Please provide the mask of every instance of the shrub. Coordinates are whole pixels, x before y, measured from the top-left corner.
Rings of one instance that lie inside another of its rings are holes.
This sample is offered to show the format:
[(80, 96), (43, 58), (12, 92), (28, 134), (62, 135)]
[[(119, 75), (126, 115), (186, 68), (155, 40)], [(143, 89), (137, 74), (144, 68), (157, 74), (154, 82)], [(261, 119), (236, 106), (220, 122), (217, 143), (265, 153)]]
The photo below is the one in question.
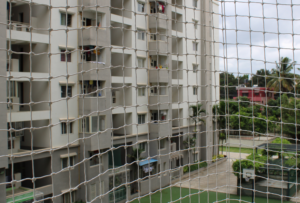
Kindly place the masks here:
[(206, 167), (207, 166), (207, 162), (200, 162), (202, 163), (197, 163), (192, 165), (191, 164), (189, 168), (189, 166), (184, 166), (183, 169), (183, 173), (187, 173), (187, 172), (191, 171), (191, 172), (200, 168)]
[(218, 155), (216, 155), (212, 157), (212, 162), (214, 162), (218, 159), (224, 158), (224, 155), (220, 154)]
[[(280, 138), (277, 138), (275, 139), (270, 143), (275, 144), (291, 144), (291, 142), (289, 140)], [(279, 156), (280, 154), (279, 149), (277, 153), (276, 151), (278, 150), (272, 150), (274, 151), (269, 151), (268, 154), (270, 156), (276, 155), (278, 153)], [(267, 151), (264, 149), (262, 152), (263, 155), (267, 155)], [(286, 156), (286, 154), (282, 154), (285, 156)]]
[[(267, 161), (267, 157), (265, 156), (260, 156), (260, 155), (256, 153), (254, 155), (253, 153), (248, 156), (247, 155), (247, 159), (240, 160), (236, 160), (233, 164), (232, 167), (234, 171), (234, 176), (235, 174), (238, 178), (241, 172), (242, 174), (243, 170), (244, 169), (252, 169), (254, 168), (256, 172), (260, 169), (259, 168), (264, 166), (264, 165)], [(253, 161), (255, 158), (255, 164), (254, 166)]]

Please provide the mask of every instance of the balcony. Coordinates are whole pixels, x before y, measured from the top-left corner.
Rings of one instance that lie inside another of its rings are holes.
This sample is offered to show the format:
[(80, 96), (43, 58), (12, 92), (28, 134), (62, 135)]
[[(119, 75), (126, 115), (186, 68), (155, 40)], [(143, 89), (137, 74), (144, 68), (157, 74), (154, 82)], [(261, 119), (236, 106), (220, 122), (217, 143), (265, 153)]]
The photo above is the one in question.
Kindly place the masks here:
[[(12, 44), (26, 43), (30, 43), (31, 42), (35, 44), (36, 43), (49, 44), (49, 34), (45, 31), (44, 31), (33, 29), (32, 34), (32, 36), (29, 28), (30, 24), (22, 22), (11, 21), (11, 26), (7, 25), (7, 30), (6, 39), (11, 41)], [(31, 17), (32, 22), (32, 26), (33, 28), (37, 28), (37, 18), (33, 17)]]
[(109, 46), (109, 33), (108, 29), (104, 28), (92, 27), (85, 27), (85, 29), (81, 30), (78, 31), (78, 42), (79, 46), (95, 45), (96, 46)]
[(168, 25), (167, 15), (162, 13), (152, 13), (151, 15), (150, 13), (149, 20), (149, 29), (150, 29), (154, 28), (152, 29), (161, 28), (165, 29), (169, 26)]
[[(7, 113), (7, 120), (13, 122), (31, 121), (38, 120), (46, 120), (50, 119), (50, 111), (48, 110), (44, 111), (31, 111), (33, 112), (27, 111), (22, 111)], [(31, 116), (32, 113), (32, 118)]]
[[(169, 100), (169, 96), (167, 95), (150, 95), (149, 98), (149, 106), (150, 104), (149, 109), (152, 110), (157, 110), (158, 108), (161, 109), (169, 109), (169, 105), (170, 101)], [(158, 103), (160, 103), (159, 107), (158, 104)]]
[(100, 111), (104, 111), (107, 107), (106, 102), (107, 104), (107, 98), (103, 96), (104, 97), (91, 97), (79, 98), (79, 102), (78, 103), (79, 107), (79, 111), (80, 113), (84, 113), (84, 115), (90, 114), (91, 112)]
[[(90, 9), (94, 8), (92, 9), (96, 10), (95, 5), (104, 6), (110, 6), (110, 1), (108, 0), (79, 0), (78, 5), (88, 6), (92, 7)], [(97, 8), (97, 11), (99, 11), (99, 8)], [(86, 8), (85, 9), (86, 11)]]
[[(88, 62), (79, 63), (78, 66), (78, 72), (79, 72), (78, 76), (79, 80), (105, 80), (110, 77), (110, 70), (106, 67), (105, 63), (101, 62), (92, 61), (88, 61)], [(84, 73), (79, 73), (82, 72)]]
[[(132, 56), (129, 54), (128, 54), (115, 53), (111, 54), (111, 65), (113, 66), (111, 69), (111, 76), (114, 76), (119, 77), (119, 80), (122, 84), (123, 82), (123, 77), (131, 77), (132, 75)], [(124, 70), (123, 68), (124, 66)]]
[[(122, 16), (127, 18), (131, 18), (132, 14), (131, 9), (132, 11), (132, 1), (130, 0), (124, 0), (120, 1), (111, 1), (111, 13), (117, 15)], [(126, 10), (123, 10), (124, 9)]]
[(23, 202), (23, 198), (24, 200), (26, 197), (26, 202), (31, 200), (32, 202), (35, 198), (35, 200), (39, 200), (45, 198), (43, 197), (52, 194), (52, 185), (46, 185), (46, 186), (35, 188), (35, 191), (32, 189), (24, 187), (14, 188), (14, 196), (12, 193), (12, 188), (7, 188), (6, 191), (6, 202), (13, 202), (13, 195), (14, 197), (14, 202)]
[(183, 75), (183, 63), (182, 61), (172, 60), (172, 80), (174, 80), (174, 83), (173, 82), (171, 83), (176, 84), (179, 83), (177, 82), (182, 83)]
[[(102, 134), (97, 134), (95, 135), (96, 132), (92, 133), (85, 133), (85, 140), (84, 144), (86, 148), (86, 150), (91, 151), (99, 150), (100, 149), (109, 148), (111, 143), (110, 142), (111, 134), (111, 130), (109, 130), (105, 132), (100, 133)], [(80, 137), (83, 137), (83, 133), (80, 133)]]
[(150, 123), (149, 125), (150, 135), (153, 135), (155, 137), (165, 137), (170, 135), (171, 133), (171, 126), (169, 122), (164, 122), (162, 123)]
[[(121, 114), (114, 114), (112, 115), (113, 129), (113, 135), (116, 136), (120, 136), (131, 135), (132, 133), (132, 113), (128, 113), (124, 114), (120, 113)], [(125, 118), (126, 124), (124, 122), (124, 116)], [(130, 125), (128, 126), (124, 126), (126, 125)]]
[(175, 128), (182, 127), (183, 125), (183, 109), (178, 109), (178, 106), (177, 109), (172, 109), (172, 127)]
[(174, 87), (172, 87), (172, 103), (177, 103), (177, 104), (181, 102), (183, 102), (183, 87), (179, 85)]
[(182, 15), (178, 13), (172, 12), (172, 30), (179, 32), (183, 32), (183, 17)]
[(118, 107), (118, 106), (122, 108), (122, 111), (124, 106), (131, 106), (132, 104), (132, 89), (130, 86), (130, 84), (124, 84), (124, 87), (123, 84), (112, 84), (112, 88), (114, 88), (111, 90), (112, 96), (112, 106), (114, 107)]
[(171, 73), (171, 71), (165, 68), (161, 69), (159, 69), (151, 68), (149, 71), (149, 79), (150, 83), (168, 82), (169, 82), (171, 78), (170, 71)]
[(168, 51), (168, 43), (165, 41), (157, 40), (155, 41), (150, 41), (149, 44), (149, 54), (152, 55), (167, 55)]

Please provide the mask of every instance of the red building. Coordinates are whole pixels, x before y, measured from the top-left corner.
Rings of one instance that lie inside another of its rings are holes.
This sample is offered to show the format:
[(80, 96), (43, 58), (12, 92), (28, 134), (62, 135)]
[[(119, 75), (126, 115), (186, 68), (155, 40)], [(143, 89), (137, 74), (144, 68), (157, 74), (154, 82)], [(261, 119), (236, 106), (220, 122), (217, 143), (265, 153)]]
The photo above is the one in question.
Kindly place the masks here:
[[(244, 97), (246, 97), (252, 102), (263, 104), (266, 104), (270, 99), (274, 99), (274, 93), (269, 90), (268, 88), (260, 87), (252, 87), (238, 86), (240, 87), (236, 87), (238, 97), (243, 96)], [(235, 100), (237, 97), (234, 97)]]

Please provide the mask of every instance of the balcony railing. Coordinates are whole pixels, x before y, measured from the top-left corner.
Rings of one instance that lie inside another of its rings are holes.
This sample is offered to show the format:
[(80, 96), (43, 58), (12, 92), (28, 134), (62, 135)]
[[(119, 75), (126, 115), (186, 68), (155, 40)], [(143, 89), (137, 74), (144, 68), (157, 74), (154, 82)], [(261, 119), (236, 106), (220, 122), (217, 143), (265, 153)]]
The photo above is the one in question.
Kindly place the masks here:
[(112, 203), (119, 202), (126, 199), (126, 188), (125, 186), (120, 188), (119, 188), (113, 192), (109, 193), (109, 202)]

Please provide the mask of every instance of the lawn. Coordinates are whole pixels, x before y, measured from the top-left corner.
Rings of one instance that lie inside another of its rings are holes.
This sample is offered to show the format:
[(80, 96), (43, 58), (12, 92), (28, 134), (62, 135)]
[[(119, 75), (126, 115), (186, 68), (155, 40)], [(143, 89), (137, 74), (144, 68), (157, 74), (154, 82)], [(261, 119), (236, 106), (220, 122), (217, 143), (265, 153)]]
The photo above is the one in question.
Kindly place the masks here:
[[(249, 153), (247, 154), (253, 153), (253, 149), (251, 148), (247, 148), (231, 147), (225, 147), (225, 145), (223, 149), (225, 153), (226, 151), (230, 152), (243, 153)], [(259, 149), (257, 151), (260, 155), (262, 151), (262, 149)], [(219, 150), (222, 151), (222, 147), (220, 145)], [(255, 152), (255, 149), (254, 150)]]
[[(216, 196), (217, 194), (218, 200), (219, 202), (223, 202), (226, 203), (226, 198), (226, 194), (224, 193), (208, 192), (210, 193), (204, 192), (199, 192), (199, 190), (193, 189), (191, 189), (191, 193), (189, 193), (189, 189), (187, 188), (181, 188), (180, 192), (180, 187), (172, 187), (172, 202), (176, 203), (199, 203), (197, 202), (208, 203), (212, 203), (216, 201), (217, 200)], [(166, 203), (171, 202), (170, 198), (170, 194), (171, 188), (166, 188), (168, 189), (164, 189), (161, 193), (159, 191), (154, 194), (151, 195), (151, 202), (150, 200), (150, 196), (146, 196), (140, 200), (140, 203)], [(238, 203), (240, 203), (240, 197), (235, 195), (227, 195), (228, 198), (231, 198), (227, 202)], [(255, 199), (255, 203), (263, 203), (267, 202), (267, 198), (256, 197)], [(241, 200), (241, 202), (251, 202), (252, 200), (251, 196), (243, 196)], [(268, 203), (281, 203), (281, 201), (279, 200), (269, 199)], [(131, 203), (139, 203), (139, 200), (135, 200)], [(288, 201), (283, 201), (283, 203), (291, 203)], [(191, 196), (190, 197), (187, 195), (191, 194)], [(180, 202), (180, 198), (182, 197), (181, 202)], [(200, 196), (200, 201), (199, 198), (199, 194)], [(180, 197), (180, 194), (181, 191), (181, 196)]]

